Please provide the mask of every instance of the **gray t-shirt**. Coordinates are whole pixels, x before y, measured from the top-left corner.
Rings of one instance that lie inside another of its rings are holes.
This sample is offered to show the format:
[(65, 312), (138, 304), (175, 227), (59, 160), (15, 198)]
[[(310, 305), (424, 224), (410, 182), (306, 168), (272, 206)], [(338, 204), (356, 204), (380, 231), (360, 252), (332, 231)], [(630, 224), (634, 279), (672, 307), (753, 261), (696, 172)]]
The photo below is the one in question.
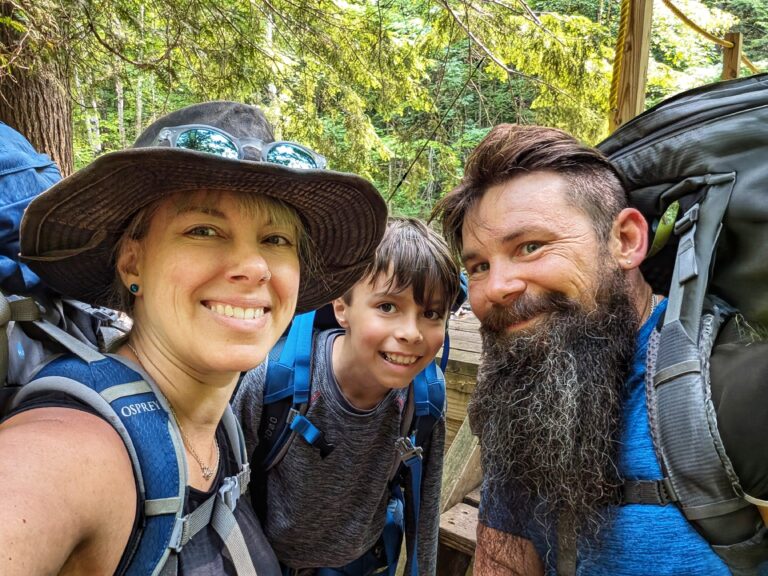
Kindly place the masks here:
[[(342, 331), (332, 330), (316, 334), (312, 362), (311, 400), (306, 416), (336, 448), (323, 460), (318, 449), (297, 438), (291, 445), (284, 458), (266, 476), (266, 517), (262, 519), (266, 535), (281, 562), (294, 569), (344, 566), (367, 552), (380, 537), (386, 518), (386, 507), (390, 496), (389, 479), (396, 454), (395, 442), (400, 436), (401, 420), (409, 389), (393, 390), (372, 410), (362, 411), (351, 406), (343, 395), (333, 374), (331, 363), (332, 342)], [(443, 461), (445, 423), (441, 418), (424, 447), (418, 540), (419, 575), (435, 574), (439, 520), (440, 485)], [(234, 411), (241, 421), (249, 454), (253, 454), (259, 442), (258, 432), (261, 419), (266, 363), (248, 372), (233, 401)], [(415, 529), (406, 511), (406, 535), (409, 539)], [(259, 475), (259, 463), (253, 460), (253, 475)], [(406, 510), (411, 503), (406, 483)], [(410, 558), (405, 572), (410, 572)]]

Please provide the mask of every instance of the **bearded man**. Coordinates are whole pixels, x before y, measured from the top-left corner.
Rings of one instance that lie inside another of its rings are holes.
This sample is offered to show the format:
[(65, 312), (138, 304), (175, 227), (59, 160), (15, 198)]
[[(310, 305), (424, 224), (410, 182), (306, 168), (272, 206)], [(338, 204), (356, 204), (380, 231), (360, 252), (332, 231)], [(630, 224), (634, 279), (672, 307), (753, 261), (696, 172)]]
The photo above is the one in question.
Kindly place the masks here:
[(435, 207), (446, 237), (463, 261), (469, 277), (469, 301), (482, 326), (483, 352), (477, 385), (468, 409), (472, 430), (480, 439), (484, 479), (482, 490), (474, 573), (478, 576), (517, 574), (641, 575), (730, 574), (727, 567), (675, 506), (621, 503), (625, 480), (663, 479), (651, 437), (645, 398), (646, 350), (668, 302), (654, 293), (638, 269), (648, 250), (648, 226), (641, 212), (631, 207), (617, 171), (602, 154), (558, 130), (532, 126), (499, 125), (490, 132), (469, 158), (462, 182)]

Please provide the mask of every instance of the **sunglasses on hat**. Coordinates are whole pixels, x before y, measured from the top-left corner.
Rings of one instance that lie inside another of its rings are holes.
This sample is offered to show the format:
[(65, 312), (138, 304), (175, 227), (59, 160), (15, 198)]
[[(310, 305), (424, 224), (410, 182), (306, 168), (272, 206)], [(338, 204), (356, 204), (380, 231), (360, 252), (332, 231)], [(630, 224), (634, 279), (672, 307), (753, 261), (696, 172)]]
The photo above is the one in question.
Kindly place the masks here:
[(220, 129), (204, 125), (184, 125), (163, 128), (153, 142), (154, 146), (166, 146), (208, 153), (227, 158), (268, 162), (292, 168), (311, 169), (324, 169), (327, 164), (325, 157), (300, 144), (286, 141), (277, 141), (268, 143), (256, 138), (237, 138)]

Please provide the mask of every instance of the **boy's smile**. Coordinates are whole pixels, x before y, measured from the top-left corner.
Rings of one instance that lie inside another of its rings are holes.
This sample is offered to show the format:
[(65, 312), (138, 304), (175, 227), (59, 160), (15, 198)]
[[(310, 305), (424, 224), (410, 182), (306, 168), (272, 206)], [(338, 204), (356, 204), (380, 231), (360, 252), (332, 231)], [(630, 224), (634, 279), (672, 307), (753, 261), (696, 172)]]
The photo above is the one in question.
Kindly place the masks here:
[(447, 310), (443, 303), (420, 305), (415, 301), (412, 286), (402, 290), (396, 286), (389, 286), (389, 279), (381, 274), (374, 283), (364, 279), (354, 286), (348, 302), (338, 298), (333, 304), (339, 324), (346, 329), (346, 334), (338, 337), (334, 343), (333, 358), (334, 373), (345, 396), (358, 408), (374, 407), (392, 389), (404, 388), (431, 362), (443, 343)]

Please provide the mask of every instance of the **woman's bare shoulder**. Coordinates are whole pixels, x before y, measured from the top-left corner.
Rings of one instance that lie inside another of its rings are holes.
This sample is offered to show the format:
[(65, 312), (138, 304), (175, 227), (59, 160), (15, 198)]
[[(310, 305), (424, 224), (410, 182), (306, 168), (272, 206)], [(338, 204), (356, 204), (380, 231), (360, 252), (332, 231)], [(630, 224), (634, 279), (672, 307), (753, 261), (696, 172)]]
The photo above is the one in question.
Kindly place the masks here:
[(0, 573), (9, 575), (61, 573), (76, 565), (82, 573), (108, 573), (114, 571), (131, 532), (136, 511), (136, 493), (133, 472), (126, 448), (116, 431), (102, 418), (78, 409), (48, 407), (33, 409), (17, 414), (0, 425), (0, 488), (3, 504), (0, 508), (0, 541), (5, 542), (0, 559)]

